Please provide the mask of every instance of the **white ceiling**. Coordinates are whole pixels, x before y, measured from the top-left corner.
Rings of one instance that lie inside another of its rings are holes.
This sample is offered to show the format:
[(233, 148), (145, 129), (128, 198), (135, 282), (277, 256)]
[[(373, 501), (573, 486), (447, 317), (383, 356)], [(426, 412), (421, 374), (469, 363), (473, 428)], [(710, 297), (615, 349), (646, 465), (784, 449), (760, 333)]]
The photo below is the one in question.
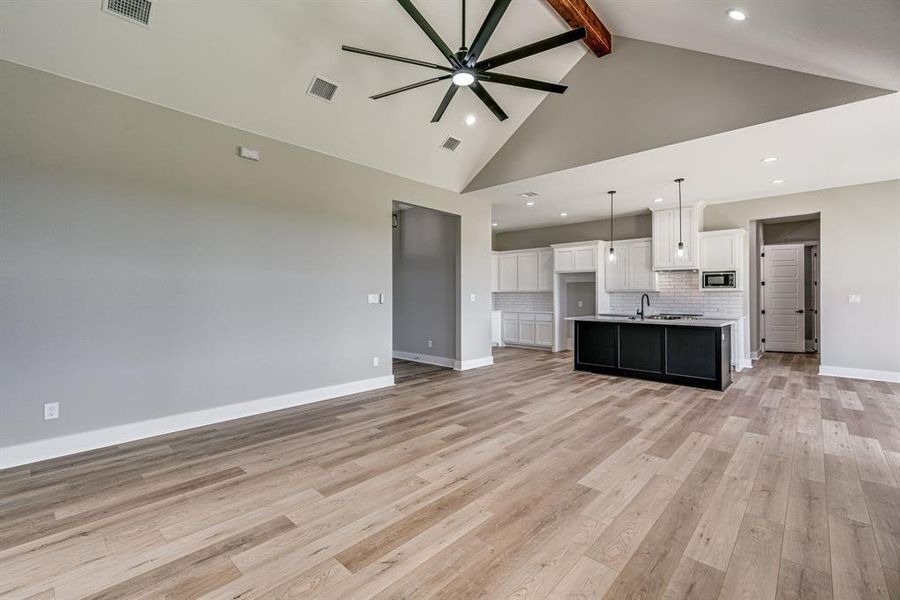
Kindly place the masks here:
[[(591, 220), (609, 217), (608, 190), (615, 189), (616, 215), (635, 214), (649, 209), (675, 206), (677, 198), (673, 178), (684, 177), (683, 198), (686, 205), (700, 202), (718, 203), (900, 178), (900, 94), (889, 95), (655, 149), (576, 168), (531, 178), (469, 193), (493, 204), (493, 217), (500, 231)], [(539, 196), (528, 199), (517, 196), (524, 191), (537, 191)], [(761, 157), (778, 156), (777, 162), (763, 163)], [(535, 201), (533, 208), (525, 206), (527, 200)], [(776, 179), (785, 179), (783, 184), (770, 183)], [(660, 204), (654, 198), (664, 198)]]
[[(101, 0), (42, 2), (31, 0), (1, 0), (0, 5), (0, 57), (420, 181), (457, 191), (463, 188), (540, 102), (545, 93), (497, 85), (485, 85), (511, 118), (500, 124), (472, 93), (458, 93), (439, 125), (429, 122), (449, 83), (443, 82), (373, 102), (370, 95), (443, 74), (430, 69), (342, 52), (342, 43), (442, 64), (445, 60), (418, 27), (394, 0), (319, 0), (155, 1), (152, 28), (147, 30), (101, 12)], [(517, 0), (509, 9), (484, 52), (486, 57), (565, 31), (567, 27), (543, 0)], [(583, 55), (585, 47), (578, 42), (507, 66), (503, 72), (558, 82)], [(452, 49), (460, 43), (460, 0), (421, 1), (416, 5)], [(332, 105), (307, 96), (305, 91), (315, 73), (342, 84)], [(468, 0), (468, 40), (473, 38), (490, 5), (490, 0)], [(453, 154), (438, 148), (448, 134), (463, 140)], [(479, 119), (473, 128), (464, 124), (465, 115), (472, 113)]]
[[(614, 34), (861, 83), (900, 91), (900, 1), (891, 0), (589, 0), (590, 4)], [(724, 14), (730, 8), (739, 8), (749, 16), (745, 22), (734, 22)]]

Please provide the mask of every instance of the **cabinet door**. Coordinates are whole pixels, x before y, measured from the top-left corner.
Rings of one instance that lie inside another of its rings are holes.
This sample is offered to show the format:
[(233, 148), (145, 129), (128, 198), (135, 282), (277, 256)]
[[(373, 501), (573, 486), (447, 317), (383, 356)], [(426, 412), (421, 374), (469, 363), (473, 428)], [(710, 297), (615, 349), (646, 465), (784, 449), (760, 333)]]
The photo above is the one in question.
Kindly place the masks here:
[(502, 324), (502, 334), (504, 343), (513, 343), (518, 342), (518, 319), (510, 319), (504, 318)]
[(626, 269), (627, 269), (627, 284), (629, 289), (635, 291), (652, 291), (657, 289), (657, 275), (652, 269), (652, 246), (650, 242), (636, 242), (628, 246)]
[(652, 217), (653, 269), (668, 269), (673, 266), (677, 240), (672, 238), (675, 224), (673, 211), (667, 210), (665, 211), (653, 211)]
[(733, 233), (723, 234), (701, 234), (700, 241), (700, 268), (704, 271), (737, 270), (739, 236)]
[(491, 292), (499, 292), (499, 256), (495, 254), (492, 254), (491, 259)]
[(517, 286), (518, 291), (538, 291), (538, 252), (524, 252), (516, 255), (518, 261), (517, 266), (518, 271)]
[(560, 272), (570, 272), (574, 270), (575, 264), (575, 256), (574, 249), (566, 248), (564, 249), (556, 249), (554, 259), (555, 267), (555, 271)]
[(535, 322), (535, 344), (542, 346), (552, 346), (552, 323), (548, 322)]
[(575, 271), (596, 271), (596, 266), (597, 252), (595, 247), (587, 247), (583, 248), (575, 248)]
[(535, 321), (518, 321), (518, 339), (519, 343), (528, 344), (535, 344)]
[(538, 252), (538, 291), (553, 291), (553, 252), (550, 250), (543, 250)]
[(605, 285), (606, 291), (611, 292), (624, 291), (628, 290), (628, 279), (629, 247), (625, 245), (616, 246), (614, 242), (613, 246), (615, 251), (615, 261), (605, 260)]
[(499, 283), (498, 288), (500, 292), (517, 291), (518, 267), (518, 257), (514, 254), (503, 254), (499, 256)]

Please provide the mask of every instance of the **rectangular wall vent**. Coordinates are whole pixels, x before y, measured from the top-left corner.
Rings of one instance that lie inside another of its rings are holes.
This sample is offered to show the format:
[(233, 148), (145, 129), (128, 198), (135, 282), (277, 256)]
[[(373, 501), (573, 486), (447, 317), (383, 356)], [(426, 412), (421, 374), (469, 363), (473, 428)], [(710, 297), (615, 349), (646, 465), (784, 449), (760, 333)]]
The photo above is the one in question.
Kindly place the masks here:
[(443, 142), (440, 147), (444, 150), (451, 151), (451, 152), (456, 150), (462, 141), (458, 139), (451, 136), (448, 136)]
[(331, 103), (339, 87), (339, 84), (325, 79), (318, 75), (315, 75), (310, 84), (307, 90), (307, 94), (318, 99)]
[(107, 13), (121, 18), (133, 23), (149, 28), (151, 23), (153, 0), (103, 0), (102, 6), (102, 10)]
[(529, 198), (534, 197), (539, 195), (539, 193), (532, 191), (529, 191), (518, 194), (518, 196), (526, 198)]

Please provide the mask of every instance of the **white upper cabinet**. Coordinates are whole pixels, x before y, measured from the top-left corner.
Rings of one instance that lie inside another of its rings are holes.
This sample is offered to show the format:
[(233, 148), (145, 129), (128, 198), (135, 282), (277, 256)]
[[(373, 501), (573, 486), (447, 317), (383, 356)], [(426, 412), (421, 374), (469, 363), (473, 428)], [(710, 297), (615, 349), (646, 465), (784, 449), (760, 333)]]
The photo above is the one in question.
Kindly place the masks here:
[[(679, 209), (654, 210), (652, 214), (652, 228), (653, 270), (699, 270), (699, 259), (697, 250), (698, 242), (698, 233), (702, 226), (702, 206), (682, 208), (679, 219)], [(679, 233), (684, 245), (684, 257), (677, 256), (677, 248), (679, 240)]]
[(553, 290), (553, 251), (547, 248), (529, 250), (496, 252), (492, 254), (492, 292), (530, 292), (545, 291), (549, 292)]
[(516, 254), (518, 265), (518, 282), (517, 287), (518, 291), (538, 291), (538, 271), (539, 267), (538, 260), (538, 254), (535, 250)]
[(499, 256), (495, 253), (491, 255), (491, 292), (499, 292)]
[(499, 264), (498, 291), (503, 292), (514, 291), (518, 291), (518, 258), (516, 254), (501, 254), (499, 257)]
[(553, 251), (549, 249), (538, 251), (538, 291), (553, 291)]
[(607, 292), (636, 291), (656, 291), (658, 287), (658, 278), (652, 267), (652, 244), (649, 238), (644, 239), (626, 240), (614, 242), (613, 246), (615, 250), (616, 259), (614, 262), (606, 261), (606, 267), (605, 288)]
[(741, 267), (741, 259), (743, 251), (743, 245), (744, 229), (739, 229), (704, 232), (699, 234), (700, 263), (700, 271), (738, 271)]
[(598, 260), (598, 253), (599, 243), (595, 242), (586, 242), (583, 244), (577, 244), (558, 246), (554, 246), (554, 270), (557, 272), (593, 272), (597, 270)]

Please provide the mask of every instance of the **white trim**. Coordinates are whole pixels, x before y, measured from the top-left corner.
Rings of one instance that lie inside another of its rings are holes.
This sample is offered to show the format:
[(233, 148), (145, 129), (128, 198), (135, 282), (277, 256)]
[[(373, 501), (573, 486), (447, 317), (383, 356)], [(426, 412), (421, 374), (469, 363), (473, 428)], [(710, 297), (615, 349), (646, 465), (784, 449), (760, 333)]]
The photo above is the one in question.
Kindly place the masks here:
[(393, 353), (393, 358), (415, 362), (439, 366), (451, 368), (454, 368), (457, 361), (451, 358), (394, 350)]
[(900, 371), (893, 371), (851, 368), (821, 365), (819, 366), (819, 375), (848, 378), (900, 383)]
[(249, 416), (298, 406), (394, 385), (393, 374), (266, 398), (242, 402), (121, 425), (4, 447), (0, 449), (0, 469), (18, 466), (86, 451), (222, 422)]
[(493, 365), (493, 355), (481, 358), (462, 361), (455, 361), (454, 366), (454, 370), (463, 371), (476, 368)]
[(748, 359), (744, 359), (741, 363), (741, 368), (744, 369), (752, 369), (753, 367), (752, 360)]
[(750, 356), (751, 360), (759, 360), (760, 356), (760, 351), (751, 351)]

